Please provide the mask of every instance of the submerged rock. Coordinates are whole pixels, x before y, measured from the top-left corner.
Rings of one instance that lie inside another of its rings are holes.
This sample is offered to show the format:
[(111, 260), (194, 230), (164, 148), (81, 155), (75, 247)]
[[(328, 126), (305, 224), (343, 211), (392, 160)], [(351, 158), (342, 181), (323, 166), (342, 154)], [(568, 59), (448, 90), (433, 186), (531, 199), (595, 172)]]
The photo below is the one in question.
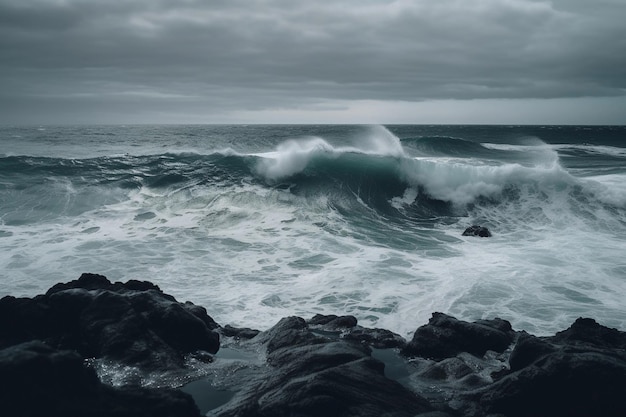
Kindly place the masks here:
[(462, 235), (465, 236), (472, 236), (487, 237), (491, 237), (492, 235), (490, 231), (485, 227), (480, 226), (476, 225), (474, 225), (465, 229), (465, 230)]

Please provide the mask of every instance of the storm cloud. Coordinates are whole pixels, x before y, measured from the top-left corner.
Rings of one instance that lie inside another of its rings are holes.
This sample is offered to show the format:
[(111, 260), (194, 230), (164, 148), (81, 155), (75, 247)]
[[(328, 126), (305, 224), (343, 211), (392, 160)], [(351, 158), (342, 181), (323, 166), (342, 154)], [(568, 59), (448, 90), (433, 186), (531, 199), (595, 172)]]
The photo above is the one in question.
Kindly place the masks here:
[(258, 121), (254, 114), (305, 112), (321, 115), (360, 108), (369, 103), (396, 106), (400, 103), (488, 103), (500, 100), (508, 103), (567, 102), (591, 98), (588, 103), (626, 103), (626, 7), (622, 0), (454, 0), (340, 1), (246, 0), (210, 1), (188, 0), (128, 0), (120, 3), (101, 0), (0, 0), (0, 123), (157, 122), (205, 122)]

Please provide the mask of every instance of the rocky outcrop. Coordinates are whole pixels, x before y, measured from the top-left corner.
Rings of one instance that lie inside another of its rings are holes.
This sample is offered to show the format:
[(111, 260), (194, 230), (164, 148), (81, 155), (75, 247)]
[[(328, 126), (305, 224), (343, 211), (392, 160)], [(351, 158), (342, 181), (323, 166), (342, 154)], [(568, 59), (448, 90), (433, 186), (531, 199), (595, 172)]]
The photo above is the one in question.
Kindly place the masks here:
[[(220, 417), (305, 416), (418, 416), (425, 417), (622, 416), (626, 415), (626, 333), (600, 325), (593, 320), (580, 318), (569, 328), (550, 337), (539, 337), (513, 330), (509, 322), (498, 318), (468, 322), (435, 312), (427, 324), (418, 328), (410, 341), (388, 330), (363, 328), (353, 316), (318, 315), (308, 320), (289, 316), (267, 331), (221, 326), (214, 322), (203, 307), (179, 302), (148, 281), (111, 282), (101, 275), (83, 274), (78, 280), (56, 285), (45, 294), (30, 299), (6, 297), (0, 300), (0, 414), (15, 416), (199, 416), (191, 398), (173, 389), (151, 389), (141, 386), (142, 378), (126, 380), (127, 385), (115, 387), (101, 383), (96, 373), (98, 363), (115, 363), (161, 377), (172, 371), (180, 382), (188, 375), (210, 375), (208, 398), (216, 395), (201, 412)], [(208, 372), (194, 374), (189, 362), (208, 367)], [(220, 342), (228, 358), (220, 360)]]
[(577, 319), (570, 328), (551, 337), (539, 338), (528, 335), (522, 336), (511, 355), (511, 373), (493, 384), (469, 396), (474, 400), (477, 400), (483, 413), (500, 413), (510, 417), (537, 416), (565, 417), (602, 416), (626, 416), (626, 333), (602, 326), (591, 319)]
[[(414, 416), (420, 413), (434, 410), (426, 400), (384, 375), (384, 363), (372, 358), (370, 348), (365, 344), (345, 341), (335, 337), (329, 337), (314, 333), (302, 318), (290, 317), (282, 320), (270, 330), (261, 333), (250, 342), (259, 344), (265, 348), (269, 367), (268, 372), (257, 380), (247, 384), (232, 401), (213, 413), (220, 416), (343, 416)], [(356, 321), (329, 316), (324, 318), (314, 317), (311, 322), (324, 325), (331, 323), (337, 324), (340, 329), (345, 323), (356, 326)]]
[(115, 388), (101, 383), (93, 370), (85, 366), (82, 357), (74, 351), (54, 349), (39, 341), (33, 341), (9, 347), (0, 351), (0, 415), (18, 417), (157, 417), (162, 416), (199, 417), (200, 413), (191, 397), (179, 391), (170, 389), (148, 389), (137, 387)]
[(492, 235), (488, 228), (481, 226), (475, 225), (469, 226), (471, 227), (466, 228), (462, 234), (462, 236), (470, 236), (487, 237), (491, 237)]
[(433, 313), (429, 323), (417, 329), (412, 339), (403, 351), (404, 355), (438, 359), (452, 357), (462, 352), (467, 352), (476, 356), (482, 356), (489, 350), (497, 352), (503, 352), (513, 342), (515, 335), (509, 322), (498, 318), (491, 320), (482, 320), (471, 323), (462, 321), (442, 313)]
[(219, 345), (218, 325), (208, 315), (204, 308), (188, 303), (179, 303), (172, 296), (165, 294), (156, 286), (150, 282), (131, 281), (124, 283), (112, 283), (102, 275), (84, 274), (77, 280), (53, 286), (46, 294), (32, 299), (8, 297), (0, 299), (0, 348), (33, 340), (41, 340), (53, 348), (76, 350), (84, 357), (104, 358), (149, 370), (184, 367), (184, 355), (197, 351), (217, 352)]
[(406, 344), (406, 340), (401, 336), (386, 329), (370, 328), (363, 327), (357, 324), (357, 319), (353, 316), (319, 315), (319, 314), (306, 321), (312, 330), (328, 332), (340, 332), (340, 337), (345, 340), (360, 343), (371, 347), (380, 349), (391, 348), (403, 348)]

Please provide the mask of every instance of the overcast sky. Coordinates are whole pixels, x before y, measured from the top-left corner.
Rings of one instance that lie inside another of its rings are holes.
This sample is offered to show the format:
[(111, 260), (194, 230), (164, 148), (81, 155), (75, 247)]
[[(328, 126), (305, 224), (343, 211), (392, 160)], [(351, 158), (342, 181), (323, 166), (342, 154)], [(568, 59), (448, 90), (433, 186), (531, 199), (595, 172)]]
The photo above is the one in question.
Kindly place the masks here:
[(626, 124), (626, 0), (308, 0), (0, 0), (0, 124), (148, 123), (483, 123)]

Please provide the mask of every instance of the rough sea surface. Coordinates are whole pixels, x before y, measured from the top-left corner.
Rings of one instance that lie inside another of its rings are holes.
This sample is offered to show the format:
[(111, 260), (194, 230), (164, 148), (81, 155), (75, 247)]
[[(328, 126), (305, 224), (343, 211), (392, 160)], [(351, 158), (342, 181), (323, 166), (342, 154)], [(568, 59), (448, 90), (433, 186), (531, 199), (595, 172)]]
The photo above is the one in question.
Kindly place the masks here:
[[(0, 127), (0, 295), (35, 296), (58, 282), (76, 279), (83, 271), (103, 274), (112, 280), (147, 279), (178, 299), (203, 305), (218, 323), (266, 329), (287, 315), (352, 314), (366, 327), (383, 327), (405, 335), (426, 322), (434, 310), (466, 320), (499, 317), (510, 321), (514, 328), (540, 335), (566, 329), (578, 316), (593, 317), (605, 326), (626, 330), (626, 127), (528, 126), (253, 126), (146, 126)], [(490, 228), (493, 238), (460, 236), (472, 223)]]

